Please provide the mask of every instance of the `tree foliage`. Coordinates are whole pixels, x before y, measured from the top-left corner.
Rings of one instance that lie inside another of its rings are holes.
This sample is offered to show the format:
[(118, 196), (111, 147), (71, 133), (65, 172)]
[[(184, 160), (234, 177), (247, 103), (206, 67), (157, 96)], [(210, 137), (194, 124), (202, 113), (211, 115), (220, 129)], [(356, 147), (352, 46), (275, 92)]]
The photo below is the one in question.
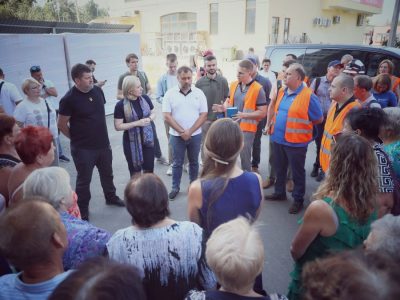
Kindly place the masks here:
[(99, 7), (93, 0), (91, 0), (81, 7), (75, 7), (75, 0), (47, 0), (43, 6), (38, 5), (35, 0), (0, 0), (0, 18), (8, 18), (30, 20), (46, 21), (77, 22), (78, 20), (77, 13), (79, 13), (79, 18), (80, 22), (86, 23), (98, 17), (108, 16), (108, 11)]

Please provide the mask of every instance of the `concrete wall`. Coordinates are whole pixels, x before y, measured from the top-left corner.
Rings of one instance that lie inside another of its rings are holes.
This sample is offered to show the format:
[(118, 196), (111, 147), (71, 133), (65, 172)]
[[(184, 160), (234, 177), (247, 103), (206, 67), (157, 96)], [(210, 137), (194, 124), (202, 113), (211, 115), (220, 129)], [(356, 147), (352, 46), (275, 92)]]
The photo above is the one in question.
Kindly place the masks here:
[(117, 84), (119, 76), (127, 70), (125, 62), (125, 58), (128, 53), (134, 52), (140, 56), (140, 42), (138, 34), (128, 33), (119, 33), (115, 34), (79, 34), (51, 35), (25, 34), (4, 34), (0, 35), (1, 54), (0, 57), (0, 66), (3, 70), (6, 76), (6, 80), (15, 84), (19, 89), (22, 95), (21, 85), (24, 80), (30, 76), (29, 70), (32, 65), (39, 65), (43, 71), (44, 78), (53, 81), (54, 84), (58, 91), (59, 99), (66, 93), (73, 84), (69, 75), (71, 67), (77, 63), (83, 63), (89, 59), (95, 60), (97, 64), (95, 73), (95, 77), (99, 80), (107, 79), (107, 82), (103, 88), (107, 101), (106, 108), (106, 113), (112, 113), (116, 102)]

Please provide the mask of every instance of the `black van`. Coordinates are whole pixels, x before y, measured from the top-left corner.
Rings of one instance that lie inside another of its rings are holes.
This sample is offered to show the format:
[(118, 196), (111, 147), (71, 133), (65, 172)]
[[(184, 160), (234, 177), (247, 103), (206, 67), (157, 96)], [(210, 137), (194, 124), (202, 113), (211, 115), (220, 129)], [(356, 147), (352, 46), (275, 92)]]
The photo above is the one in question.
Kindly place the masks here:
[(319, 44), (285, 44), (281, 45), (266, 46), (265, 58), (271, 59), (271, 70), (278, 72), (282, 69), (282, 59), (288, 54), (295, 54), (298, 58), (299, 63), (303, 65), (309, 78), (313, 78), (325, 75), (329, 61), (340, 60), (343, 55), (350, 54), (355, 58), (360, 60), (364, 63), (366, 70), (366, 74), (370, 76), (375, 76), (380, 62), (385, 59), (390, 59), (395, 65), (394, 75), (400, 78), (400, 49), (389, 47), (376, 47), (357, 45), (341, 45)]

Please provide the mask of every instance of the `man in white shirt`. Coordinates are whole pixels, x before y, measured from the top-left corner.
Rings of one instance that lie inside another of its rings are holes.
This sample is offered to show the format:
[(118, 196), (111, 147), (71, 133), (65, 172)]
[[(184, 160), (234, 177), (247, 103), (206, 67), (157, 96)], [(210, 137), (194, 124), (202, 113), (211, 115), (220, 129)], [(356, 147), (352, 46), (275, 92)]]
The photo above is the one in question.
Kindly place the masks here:
[[(270, 70), (271, 62), (271, 60), (266, 58), (262, 60), (262, 70), (260, 71), (259, 72), (260, 75), (266, 78), (271, 82), (271, 86), (275, 86), (277, 81), (277, 77), (275, 73), (274, 72)], [(269, 97), (269, 95), (267, 95), (265, 96)]]
[(22, 101), (22, 97), (18, 91), (15, 85), (11, 83), (4, 81), (5, 77), (4, 73), (2, 69), (0, 69), (0, 111), (1, 113), (5, 113), (8, 115), (13, 116), (15, 108), (18, 103)]
[[(156, 98), (158, 102), (162, 104), (164, 96), (168, 90), (178, 85), (179, 83), (177, 77), (177, 67), (178, 63), (176, 53), (169, 53), (166, 57), (167, 72), (162, 75), (158, 81), (157, 85), (157, 89)], [(168, 147), (168, 161), (169, 167), (166, 174), (170, 176), (172, 175), (172, 150), (170, 144)], [(167, 137), (169, 140), (169, 125), (165, 120), (164, 123)], [(163, 158), (160, 153), (161, 158)], [(164, 162), (160, 161), (162, 163)]]
[(178, 69), (177, 74), (179, 85), (172, 88), (167, 91), (163, 99), (163, 112), (164, 118), (170, 127), (169, 132), (170, 136), (169, 140), (172, 150), (173, 161), (172, 174), (172, 189), (168, 196), (172, 200), (179, 194), (182, 169), (186, 150), (189, 162), (189, 171), (190, 183), (198, 178), (199, 163), (198, 158), (199, 157), (201, 141), (201, 127), (207, 118), (208, 110), (207, 101), (203, 92), (199, 89), (192, 85), (192, 71), (188, 66), (183, 66)]
[[(47, 101), (56, 111), (57, 118), (58, 118), (59, 104), (59, 100), (57, 99), (58, 93), (52, 81), (45, 79), (44, 78), (42, 71), (40, 66), (31, 66), (30, 71), (31, 77), (35, 79), (42, 85), (41, 90), (41, 97)], [(70, 159), (64, 155), (62, 149), (59, 137), (58, 135), (56, 139), (58, 153), (59, 157), (59, 160), (66, 162), (70, 162)]]

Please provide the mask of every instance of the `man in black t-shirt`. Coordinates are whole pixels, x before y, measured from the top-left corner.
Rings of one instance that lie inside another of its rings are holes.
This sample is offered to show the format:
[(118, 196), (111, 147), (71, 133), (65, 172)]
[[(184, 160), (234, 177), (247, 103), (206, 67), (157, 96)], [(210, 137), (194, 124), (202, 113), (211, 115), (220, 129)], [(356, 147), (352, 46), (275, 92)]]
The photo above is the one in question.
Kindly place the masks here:
[(123, 202), (116, 194), (116, 189), (113, 182), (112, 157), (112, 153), (107, 130), (104, 105), (105, 99), (102, 89), (93, 85), (93, 79), (91, 70), (88, 66), (81, 64), (76, 64), (71, 71), (71, 76), (75, 84), (65, 95), (60, 102), (60, 109), (59, 113), (58, 126), (62, 133), (71, 140), (71, 152), (77, 172), (76, 187), (76, 192), (78, 196), (78, 203), (81, 213), (82, 219), (88, 220), (89, 210), (89, 202), (91, 197), (90, 190), (90, 183), (94, 167), (97, 166), (99, 173), (101, 182), (107, 205), (125, 206)]

